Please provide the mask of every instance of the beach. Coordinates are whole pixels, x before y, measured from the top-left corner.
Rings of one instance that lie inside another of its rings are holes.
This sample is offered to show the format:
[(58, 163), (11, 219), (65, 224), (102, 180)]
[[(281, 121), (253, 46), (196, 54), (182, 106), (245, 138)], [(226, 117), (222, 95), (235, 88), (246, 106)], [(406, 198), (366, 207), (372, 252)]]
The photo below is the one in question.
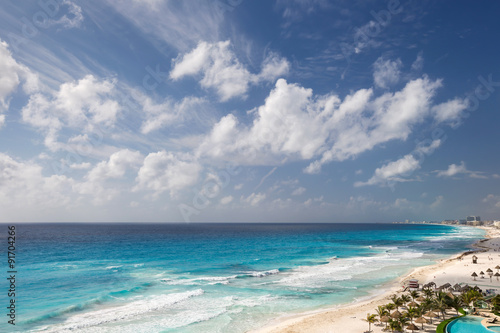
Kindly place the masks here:
[[(409, 273), (385, 286), (378, 295), (374, 294), (369, 300), (361, 301), (355, 301), (349, 304), (322, 310), (278, 318), (264, 327), (250, 332), (253, 333), (300, 333), (304, 332), (311, 333), (354, 333), (368, 332), (368, 323), (362, 320), (369, 314), (374, 314), (377, 306), (389, 303), (391, 295), (395, 294), (402, 295), (404, 283), (411, 279), (417, 279), (421, 286), (432, 281), (438, 286), (448, 283), (452, 285), (457, 283), (462, 284), (476, 285), (483, 289), (500, 289), (500, 283), (494, 276), (491, 280), (487, 274), (484, 278), (478, 276), (475, 282), (471, 275), (475, 271), (478, 275), (481, 271), (486, 272), (489, 267), (495, 272), (494, 266), (500, 265), (500, 230), (492, 227), (480, 227), (487, 231), (486, 238), (476, 242), (473, 246), (476, 250), (457, 254), (447, 259), (441, 260), (434, 265), (415, 268)], [(371, 324), (371, 331), (375, 333), (382, 333), (385, 324)], [(425, 324), (424, 332), (435, 332), (436, 325)], [(477, 264), (472, 263), (472, 255), (477, 256)], [(448, 319), (454, 311), (448, 310)]]

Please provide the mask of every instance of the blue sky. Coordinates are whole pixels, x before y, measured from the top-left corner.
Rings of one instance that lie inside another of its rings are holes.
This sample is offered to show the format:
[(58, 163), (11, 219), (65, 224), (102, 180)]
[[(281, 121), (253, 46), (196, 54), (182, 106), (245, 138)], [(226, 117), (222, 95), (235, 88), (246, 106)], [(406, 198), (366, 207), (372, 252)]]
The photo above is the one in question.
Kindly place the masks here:
[(499, 117), (500, 93), (499, 2), (437, 1), (216, 0), (180, 1), (163, 0), (101, 1), (43, 0), (30, 3), (7, 1), (0, 11), (0, 205), (2, 221), (181, 221), (388, 222), (402, 220), (434, 220), (479, 215), (484, 219), (500, 219)]

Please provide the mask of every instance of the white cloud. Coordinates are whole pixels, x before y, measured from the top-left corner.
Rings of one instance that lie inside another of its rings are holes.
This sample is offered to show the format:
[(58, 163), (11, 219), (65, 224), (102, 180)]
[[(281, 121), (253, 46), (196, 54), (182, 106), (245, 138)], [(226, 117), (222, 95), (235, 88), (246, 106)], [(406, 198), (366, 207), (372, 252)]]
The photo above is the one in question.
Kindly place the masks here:
[(432, 111), (435, 115), (434, 117), (438, 123), (449, 123), (453, 127), (459, 126), (463, 115), (463, 111), (467, 109), (468, 105), (467, 100), (458, 98), (452, 100), (442, 103), (433, 107)]
[(136, 180), (137, 184), (134, 188), (135, 191), (140, 190), (149, 190), (154, 191), (154, 196), (157, 196), (166, 191), (169, 191), (171, 196), (175, 196), (177, 192), (189, 186), (193, 185), (197, 182), (201, 168), (200, 164), (191, 157), (187, 155), (175, 154), (171, 152), (161, 151), (155, 153), (150, 153), (144, 160), (144, 162), (138, 173)]
[(375, 63), (373, 64), (374, 70), (373, 76), (375, 85), (378, 87), (385, 89), (395, 84), (399, 81), (400, 74), (400, 70), (402, 66), (402, 63), (400, 59), (393, 61), (379, 57)]
[(230, 41), (214, 43), (200, 42), (197, 47), (188, 53), (181, 55), (173, 61), (173, 68), (170, 74), (170, 78), (174, 80), (180, 79), (186, 76), (194, 76), (201, 75), (200, 85), (204, 88), (211, 88), (215, 89), (221, 101), (226, 101), (235, 97), (245, 97), (250, 84), (256, 84), (262, 81), (272, 81), (288, 72), (289, 67), (289, 63), (275, 54), (271, 54), (264, 60), (261, 74), (252, 74), (241, 64), (236, 56), (230, 48)]
[(435, 209), (439, 208), (444, 200), (444, 197), (441, 195), (436, 197), (434, 202), (432, 203), (431, 203), (430, 207), (431, 209)]
[(5, 115), (1, 114), (7, 110), (8, 110), (10, 102), (9, 97), (15, 92), (23, 80), (24, 82), (23, 87), (24, 93), (31, 93), (39, 89), (38, 77), (34, 74), (26, 67), (18, 63), (12, 56), (7, 43), (1, 40), (0, 41), (0, 126), (1, 128), (5, 121)]
[(74, 82), (68, 82), (61, 85), (58, 91), (52, 92), (51, 96), (47, 96), (41, 93), (31, 95), (27, 105), (22, 110), (22, 115), (23, 121), (33, 126), (42, 130), (45, 134), (45, 145), (52, 150), (56, 150), (61, 149), (63, 145), (58, 141), (58, 132), (65, 127), (74, 128), (89, 132), (94, 131), (101, 126), (111, 127), (115, 124), (118, 113), (121, 107), (114, 98), (115, 90), (115, 82), (107, 80), (100, 80), (91, 75), (87, 75), (81, 80)]
[(302, 194), (306, 191), (306, 188), (302, 187), (298, 187), (300, 188), (297, 188), (293, 191), (291, 195), (296, 196), (298, 196)]
[(241, 183), (234, 186), (235, 191), (236, 190), (241, 190), (243, 188), (244, 184)]
[(484, 173), (481, 172), (468, 170), (466, 166), (464, 161), (461, 161), (460, 165), (454, 164), (449, 165), (447, 170), (439, 170), (433, 171), (437, 173), (437, 177), (451, 177), (456, 176), (460, 174), (465, 174), (472, 178), (486, 179), (487, 177), (482, 174)]
[(252, 206), (258, 206), (260, 202), (261, 202), (266, 198), (266, 194), (262, 193), (258, 192), (260, 193), (253, 193), (247, 197), (246, 198), (242, 196), (241, 199), (242, 203), (243, 202), (249, 203)]
[(29, 211), (36, 211), (41, 212), (55, 208), (67, 208), (71, 206), (71, 198), (72, 188), (74, 181), (66, 176), (54, 175), (47, 177), (42, 175), (42, 167), (34, 163), (17, 161), (4, 153), (0, 153), (0, 205), (3, 213), (8, 211), (12, 212), (17, 210), (17, 215), (16, 219), (22, 220), (26, 214), (27, 206)]
[(482, 201), (486, 203), (490, 203), (494, 205), (495, 207), (500, 208), (500, 196), (491, 194), (487, 195)]
[[(56, 26), (60, 25), (68, 29), (80, 27), (80, 26), (84, 19), (81, 7), (77, 5), (73, 2), (69, 0), (63, 0), (59, 3), (67, 8), (67, 14), (62, 15), (59, 19), (49, 19), (47, 22), (47, 26)], [(58, 11), (61, 10), (62, 6), (58, 7)]]
[(420, 168), (420, 163), (413, 155), (409, 154), (398, 160), (389, 163), (381, 167), (376, 169), (373, 176), (366, 182), (356, 182), (355, 186), (373, 185), (380, 184), (385, 184), (389, 182), (397, 182), (406, 181), (402, 177)]
[(229, 195), (230, 196), (226, 196), (222, 198), (221, 197), (220, 203), (224, 205), (228, 204), (234, 200), (233, 196)]
[(197, 155), (216, 159), (228, 160), (242, 164), (271, 165), (278, 165), (290, 160), (306, 160), (321, 156), (319, 160), (312, 162), (304, 171), (308, 173), (315, 173), (320, 171), (322, 165), (333, 160), (341, 161), (349, 158), (353, 158), (362, 153), (390, 140), (406, 140), (415, 125), (420, 123), (429, 115), (432, 99), (441, 83), (440, 79), (433, 81), (425, 76), (423, 78), (412, 80), (400, 91), (393, 93), (386, 93), (374, 99), (372, 89), (363, 89), (356, 91), (345, 97), (343, 101), (335, 95), (314, 96), (312, 90), (304, 88), (296, 84), (289, 84), (283, 79), (279, 79), (263, 105), (255, 109), (253, 122), (250, 127), (240, 124), (238, 118), (231, 114), (225, 116), (214, 126), (197, 151)]
[(86, 169), (90, 169), (91, 165), (91, 164), (87, 162), (83, 162), (78, 164), (77, 163), (71, 164), (70, 167), (72, 169), (82, 170)]
[(397, 160), (384, 165), (381, 167), (376, 169), (372, 177), (368, 181), (364, 182), (357, 181), (354, 185), (357, 187), (369, 185), (385, 185), (397, 182), (404, 182), (409, 181), (408, 176), (421, 167), (421, 163), (423, 162), (423, 156), (430, 154), (441, 145), (442, 141), (438, 139), (433, 141), (430, 145), (426, 146), (419, 145), (412, 153), (408, 154)]
[(204, 99), (195, 97), (186, 97), (179, 102), (175, 102), (169, 99), (160, 104), (155, 104), (150, 97), (145, 97), (141, 104), (143, 105), (143, 111), (146, 117), (141, 126), (141, 131), (143, 134), (147, 134), (153, 131), (175, 124), (185, 122), (190, 118), (199, 114), (200, 109), (203, 109), (206, 102)]
[(178, 2), (174, 1), (150, 0), (136, 0), (133, 2), (124, 2), (120, 0), (107, 0), (107, 3), (129, 20), (134, 24), (148, 36), (152, 36), (153, 42), (158, 45), (158, 40), (165, 42), (178, 49), (184, 51), (190, 48), (201, 40), (214, 41), (219, 40), (219, 38), (224, 20), (224, 11), (228, 8), (234, 8), (225, 2), (217, 1), (205, 1), (187, 0)]
[(414, 71), (418, 72), (422, 70), (424, 65), (424, 59), (422, 53), (423, 52), (419, 52), (415, 61), (412, 63), (411, 68)]
[(124, 177), (127, 170), (134, 170), (138, 169), (143, 159), (142, 155), (138, 151), (133, 151), (126, 149), (124, 149), (112, 154), (107, 161), (103, 161), (99, 163), (86, 174), (84, 182), (76, 184), (74, 188), (77, 193), (92, 196), (92, 201), (96, 204), (101, 204), (112, 199), (121, 192), (115, 187), (105, 185), (108, 179), (118, 179)]

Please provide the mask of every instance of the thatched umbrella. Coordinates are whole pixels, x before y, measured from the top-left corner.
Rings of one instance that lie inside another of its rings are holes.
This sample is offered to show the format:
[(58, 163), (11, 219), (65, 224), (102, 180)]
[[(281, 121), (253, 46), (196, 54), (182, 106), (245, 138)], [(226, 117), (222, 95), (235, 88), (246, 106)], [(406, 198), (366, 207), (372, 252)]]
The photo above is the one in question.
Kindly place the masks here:
[(482, 271), (479, 273), (481, 276), (481, 278), (484, 278), (485, 273)]
[(413, 331), (418, 330), (420, 329), (414, 324), (412, 323), (408, 325), (407, 328), (408, 329), (412, 331), (412, 332), (413, 333)]
[(425, 301), (425, 297), (421, 296), (420, 296), (417, 298), (415, 299), (419, 302), (421, 302)]
[(476, 277), (478, 276), (474, 271), (471, 276), (473, 277), (474, 281), (476, 281)]
[(446, 289), (452, 286), (451, 285), (450, 283), (445, 283), (447, 284), (442, 285), (442, 288)]
[(498, 272), (493, 275), (497, 278), (497, 281), (499, 281), (499, 279), (500, 275)]
[(487, 273), (490, 277), (490, 282), (491, 282), (493, 274), (493, 272), (489, 267), (487, 271), (486, 270)]
[(414, 321), (417, 323), (421, 323), (422, 325), (422, 331), (424, 327), (423, 326), (423, 325), (428, 323), (429, 321), (425, 318), (423, 316), (418, 318)]
[(397, 310), (395, 311), (391, 314), (392, 319), (393, 318), (397, 318), (401, 317), (402, 314)]
[(427, 312), (423, 315), (429, 317), (431, 321), (430, 323), (432, 324), (432, 318), (434, 318), (438, 315), (436, 313), (432, 311), (429, 311)]
[(458, 289), (461, 288), (460, 284), (457, 283), (453, 286), (456, 291)]
[(390, 320), (391, 319), (387, 316), (383, 316), (381, 317), (380, 318), (380, 322), (382, 322), (386, 323), (386, 327), (387, 329), (387, 324)]
[(497, 269), (497, 273), (498, 273), (500, 269), (500, 265), (498, 265), (494, 268)]
[(446, 295), (450, 297), (452, 299), (456, 298), (455, 297), (451, 292), (447, 292)]
[(406, 304), (411, 307), (415, 307), (419, 305), (418, 304), (414, 302), (409, 302), (411, 303)]

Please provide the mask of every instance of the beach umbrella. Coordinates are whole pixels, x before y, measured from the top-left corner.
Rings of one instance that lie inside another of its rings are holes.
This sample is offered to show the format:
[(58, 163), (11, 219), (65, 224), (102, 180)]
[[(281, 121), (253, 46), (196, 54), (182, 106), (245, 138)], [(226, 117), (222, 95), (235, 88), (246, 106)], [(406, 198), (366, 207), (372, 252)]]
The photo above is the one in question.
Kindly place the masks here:
[(432, 325), (432, 318), (434, 318), (438, 315), (436, 313), (432, 311), (429, 311), (424, 314), (424, 315), (430, 318), (431, 318), (431, 322), (430, 322)]
[(418, 330), (420, 329), (414, 324), (412, 323), (408, 325), (407, 328), (408, 329), (412, 331), (412, 332), (413, 333), (413, 331)]
[(419, 306), (418, 305), (418, 304), (414, 302), (411, 302), (406, 305), (413, 307)]
[(497, 269), (497, 274), (500, 269), (500, 265), (498, 265), (494, 268)]
[(455, 297), (451, 292), (447, 292), (446, 295), (450, 297), (452, 299), (456, 298)]
[(429, 322), (426, 318), (422, 317), (420, 317), (416, 319), (415, 322), (417, 323), (421, 323), (422, 325), (422, 331), (423, 329), (423, 325), (428, 323)]
[(481, 278), (484, 278), (484, 274), (485, 274), (482, 270), (479, 274), (481, 275)]
[(387, 324), (390, 320), (391, 319), (387, 316), (383, 316), (381, 317), (380, 318), (380, 322), (382, 322), (386, 323), (386, 327), (387, 329)]
[(477, 276), (478, 276), (474, 271), (471, 276), (473, 277), (474, 281), (475, 281)]
[(500, 275), (498, 272), (493, 275), (496, 276), (498, 282), (499, 280)]
[(418, 302), (422, 302), (425, 301), (425, 297), (421, 296), (420, 296), (416, 299)]
[(393, 318), (397, 318), (401, 317), (402, 314), (397, 310), (395, 311), (391, 314), (392, 319)]
[(491, 282), (493, 274), (493, 272), (489, 267), (487, 271), (487, 272), (490, 277), (490, 282)]

